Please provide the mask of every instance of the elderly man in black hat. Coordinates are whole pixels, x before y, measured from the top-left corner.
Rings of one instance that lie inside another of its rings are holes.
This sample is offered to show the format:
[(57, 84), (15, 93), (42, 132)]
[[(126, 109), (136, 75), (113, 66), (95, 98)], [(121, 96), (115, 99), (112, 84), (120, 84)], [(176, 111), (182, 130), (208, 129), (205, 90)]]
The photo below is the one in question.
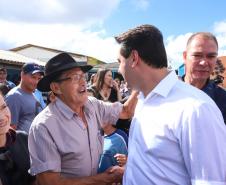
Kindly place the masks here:
[(133, 93), (127, 102), (123, 105), (119, 103), (108, 103), (100, 101), (92, 97), (88, 98), (86, 88), (86, 73), (93, 67), (89, 65), (79, 65), (68, 53), (61, 53), (48, 61), (45, 67), (45, 76), (38, 82), (38, 89), (42, 91), (51, 91), (56, 95), (56, 100), (48, 105), (35, 119), (32, 124), (29, 134), (29, 148), (31, 160), (31, 166), (30, 173), (37, 176), (38, 183), (42, 185), (56, 185), (93, 184), (102, 185), (117, 182), (122, 178), (122, 169), (116, 166), (101, 174), (97, 174), (98, 165), (100, 154), (102, 153), (103, 137), (101, 126), (102, 123), (110, 123), (115, 124), (118, 118), (128, 118), (132, 116), (137, 100), (137, 93)]

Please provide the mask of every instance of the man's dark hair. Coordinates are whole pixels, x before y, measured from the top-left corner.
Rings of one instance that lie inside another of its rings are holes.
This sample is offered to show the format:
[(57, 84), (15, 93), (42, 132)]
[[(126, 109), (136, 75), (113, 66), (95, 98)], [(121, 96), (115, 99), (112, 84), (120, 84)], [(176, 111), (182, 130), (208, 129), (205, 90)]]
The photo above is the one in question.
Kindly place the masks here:
[(159, 29), (152, 25), (142, 25), (132, 29), (131, 29), (126, 32), (119, 35), (115, 37), (115, 39), (120, 45), (121, 43), (121, 48), (120, 52), (123, 57), (128, 58), (133, 50), (137, 50), (138, 53), (142, 60), (148, 65), (156, 68), (160, 68), (167, 67), (167, 57), (164, 45), (163, 38), (162, 34)]

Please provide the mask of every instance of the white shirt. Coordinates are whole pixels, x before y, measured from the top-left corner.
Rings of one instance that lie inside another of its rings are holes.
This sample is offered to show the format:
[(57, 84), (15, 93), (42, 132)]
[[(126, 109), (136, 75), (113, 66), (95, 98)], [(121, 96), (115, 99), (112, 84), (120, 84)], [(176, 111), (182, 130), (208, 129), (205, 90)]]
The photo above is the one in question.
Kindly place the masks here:
[(212, 100), (204, 93), (196, 88), (178, 80), (175, 73), (171, 72), (150, 92), (146, 98), (141, 93), (138, 98), (138, 102), (133, 120), (131, 125), (129, 139), (129, 154), (125, 173), (123, 179), (123, 185), (190, 185), (226, 185), (226, 128), (220, 111)]

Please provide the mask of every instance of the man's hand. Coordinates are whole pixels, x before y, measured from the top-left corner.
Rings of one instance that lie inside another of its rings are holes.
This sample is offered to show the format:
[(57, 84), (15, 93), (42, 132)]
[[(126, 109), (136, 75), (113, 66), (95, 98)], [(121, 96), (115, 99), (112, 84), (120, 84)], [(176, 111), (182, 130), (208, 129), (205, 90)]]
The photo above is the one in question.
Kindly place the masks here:
[(114, 157), (115, 157), (120, 167), (124, 166), (126, 164), (127, 160), (127, 156), (125, 154), (121, 154), (117, 153)]
[(109, 168), (105, 171), (110, 175), (111, 175), (114, 180), (114, 183), (120, 183), (122, 180), (123, 175), (124, 171), (124, 168), (119, 166), (114, 166)]
[(138, 100), (137, 97), (139, 93), (138, 91), (133, 90), (131, 93), (131, 94), (127, 100), (123, 105), (123, 108), (120, 114), (119, 118), (122, 119), (127, 119), (132, 118), (132, 117), (134, 114), (135, 108)]

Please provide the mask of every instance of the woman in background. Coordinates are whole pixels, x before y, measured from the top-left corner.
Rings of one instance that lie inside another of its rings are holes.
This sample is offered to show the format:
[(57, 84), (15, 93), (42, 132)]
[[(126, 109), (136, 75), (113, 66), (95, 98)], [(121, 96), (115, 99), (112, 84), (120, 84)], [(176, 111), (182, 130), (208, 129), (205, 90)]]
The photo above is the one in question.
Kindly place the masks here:
[[(110, 167), (115, 165), (124, 166), (126, 162), (128, 153), (128, 138), (127, 134), (123, 131), (110, 124), (103, 124), (102, 128), (104, 133), (104, 144), (103, 153), (100, 158), (99, 167), (98, 171), (99, 173), (103, 172)], [(113, 80), (112, 75), (112, 73), (110, 69), (99, 69), (97, 73), (96, 74), (96, 79), (95, 83), (91, 87), (87, 89), (89, 95), (93, 96), (100, 100), (112, 102), (121, 101), (121, 96), (119, 86), (117, 82)]]
[(96, 75), (96, 80), (94, 84), (90, 87), (92, 89), (94, 93), (94, 97), (101, 100), (106, 101), (112, 102), (121, 101), (121, 97), (120, 90), (117, 83), (113, 80), (112, 75), (112, 73), (110, 69), (99, 69)]

